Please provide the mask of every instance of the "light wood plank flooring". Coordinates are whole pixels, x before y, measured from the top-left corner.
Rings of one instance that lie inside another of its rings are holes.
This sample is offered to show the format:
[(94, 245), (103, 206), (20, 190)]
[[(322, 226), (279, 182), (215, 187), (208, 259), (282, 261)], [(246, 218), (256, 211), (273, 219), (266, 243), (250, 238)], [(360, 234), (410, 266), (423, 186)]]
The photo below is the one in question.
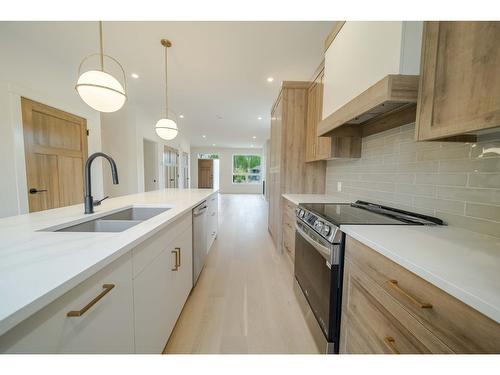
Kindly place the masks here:
[(184, 308), (165, 349), (166, 353), (319, 353), (318, 349), (306, 323), (303, 302), (295, 295), (292, 264), (286, 255), (277, 253), (267, 229), (267, 202), (259, 195), (220, 195), (218, 236), (208, 255), (204, 269)]

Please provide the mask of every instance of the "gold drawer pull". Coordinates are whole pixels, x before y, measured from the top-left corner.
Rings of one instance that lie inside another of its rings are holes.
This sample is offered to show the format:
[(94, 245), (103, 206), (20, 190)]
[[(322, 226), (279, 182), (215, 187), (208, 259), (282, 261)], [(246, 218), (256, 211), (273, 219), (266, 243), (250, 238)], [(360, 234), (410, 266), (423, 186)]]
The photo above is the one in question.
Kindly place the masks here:
[(177, 250), (180, 248), (175, 248), (175, 250), (172, 250), (171, 253), (175, 255), (175, 263), (174, 268), (170, 269), (173, 271), (178, 271), (178, 270), (180, 266), (180, 252)]
[(430, 308), (429, 309), (433, 307), (432, 304), (418, 301), (416, 298), (409, 293), (404, 290), (398, 285), (398, 281), (396, 280), (389, 280), (388, 282), (391, 287), (400, 293), (404, 295), (407, 299), (411, 301), (411, 303), (418, 307), (423, 309), (428, 308)]
[(401, 354), (395, 345), (395, 340), (394, 338), (390, 336), (386, 336), (384, 339), (384, 342), (389, 349), (393, 354)]
[(87, 311), (101, 299), (115, 287), (115, 285), (113, 284), (105, 284), (101, 287), (103, 287), (103, 291), (96, 297), (80, 310), (76, 310), (70, 311), (67, 314), (68, 317), (77, 317), (81, 316)]
[(178, 254), (178, 267), (181, 267), (181, 248), (179, 247), (174, 248), (177, 250)]

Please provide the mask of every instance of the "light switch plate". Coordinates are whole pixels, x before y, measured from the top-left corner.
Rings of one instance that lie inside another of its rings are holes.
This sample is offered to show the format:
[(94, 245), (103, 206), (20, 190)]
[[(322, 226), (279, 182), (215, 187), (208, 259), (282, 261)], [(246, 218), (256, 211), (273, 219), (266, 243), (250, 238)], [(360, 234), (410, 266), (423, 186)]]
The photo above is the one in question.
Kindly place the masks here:
[(340, 192), (341, 192), (342, 188), (342, 182), (338, 181), (340, 182), (337, 182), (337, 191)]

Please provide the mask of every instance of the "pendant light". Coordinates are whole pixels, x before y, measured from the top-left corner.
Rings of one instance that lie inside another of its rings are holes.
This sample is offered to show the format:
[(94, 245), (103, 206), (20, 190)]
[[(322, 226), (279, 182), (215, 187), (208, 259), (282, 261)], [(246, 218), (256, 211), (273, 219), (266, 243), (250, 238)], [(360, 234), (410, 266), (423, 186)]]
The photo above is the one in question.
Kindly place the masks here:
[[(101, 112), (114, 112), (120, 109), (124, 104), (127, 98), (126, 91), (126, 79), (124, 70), (120, 63), (112, 57), (103, 53), (103, 44), (102, 21), (99, 21), (99, 32), (100, 52), (96, 54), (92, 54), (84, 58), (81, 62), (78, 71), (79, 78), (75, 87), (80, 96), (84, 102), (94, 109)], [(118, 65), (123, 75), (123, 85), (114, 77), (105, 71), (104, 66), (104, 59), (106, 58)], [(89, 58), (99, 56), (100, 65), (99, 69), (89, 70), (81, 73), (83, 65)]]
[(165, 140), (170, 140), (174, 139), (177, 135), (178, 129), (177, 125), (175, 121), (169, 118), (168, 95), (168, 69), (167, 60), (168, 56), (167, 54), (168, 48), (172, 46), (172, 43), (166, 39), (162, 39), (161, 43), (165, 48), (165, 107), (166, 105), (165, 114), (165, 118), (160, 119), (156, 124), (155, 129), (156, 132), (159, 137)]

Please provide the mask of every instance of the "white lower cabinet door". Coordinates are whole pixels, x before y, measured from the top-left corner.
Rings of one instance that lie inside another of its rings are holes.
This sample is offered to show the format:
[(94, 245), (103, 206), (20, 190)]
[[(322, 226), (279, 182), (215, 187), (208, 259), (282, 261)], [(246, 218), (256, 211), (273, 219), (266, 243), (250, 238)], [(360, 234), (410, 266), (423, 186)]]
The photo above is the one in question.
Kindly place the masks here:
[(132, 270), (131, 253), (124, 255), (6, 333), (0, 337), (0, 353), (134, 353), (133, 301), (132, 284)]
[(134, 303), (135, 325), (135, 349), (136, 353), (162, 353), (168, 339), (177, 319), (176, 310), (176, 296), (174, 286), (174, 272), (176, 261), (176, 256), (173, 250), (166, 249), (146, 267), (142, 271), (134, 280)]
[(179, 316), (193, 286), (193, 262), (192, 255), (193, 257), (192, 238), (192, 227), (182, 233), (175, 241), (175, 248), (174, 250), (179, 252), (179, 260), (177, 270), (173, 272), (176, 298), (175, 305), (176, 318)]

